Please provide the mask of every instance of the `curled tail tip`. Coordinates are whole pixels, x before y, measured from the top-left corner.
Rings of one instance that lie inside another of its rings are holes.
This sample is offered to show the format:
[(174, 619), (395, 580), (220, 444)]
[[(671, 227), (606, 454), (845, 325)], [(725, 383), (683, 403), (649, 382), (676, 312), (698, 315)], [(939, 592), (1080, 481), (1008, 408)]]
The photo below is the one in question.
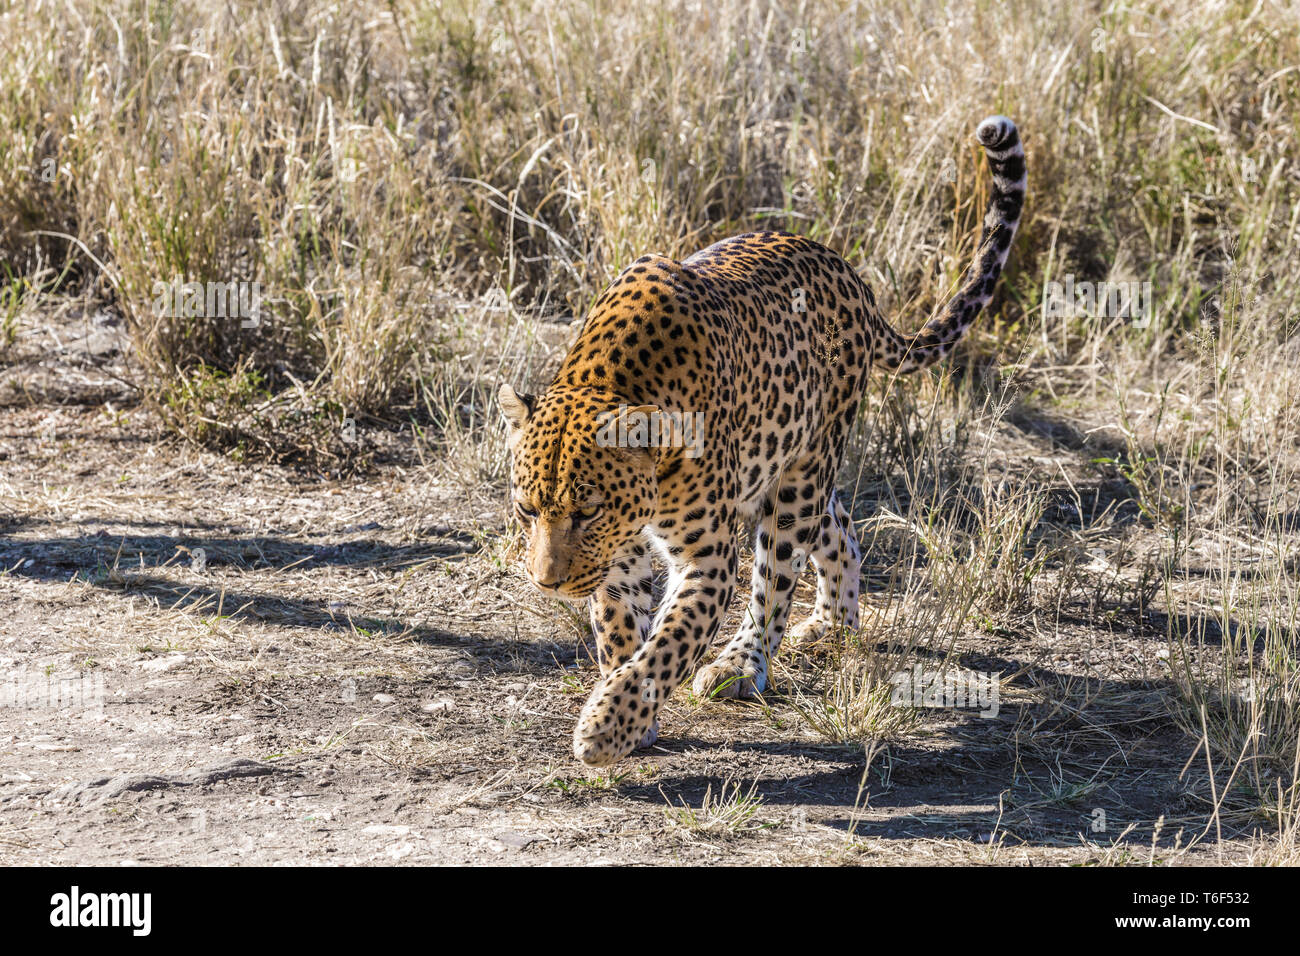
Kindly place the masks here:
[(1014, 121), (1005, 116), (996, 115), (985, 118), (977, 127), (976, 136), (981, 145), (988, 151), (1002, 151), (1019, 145), (1019, 138), (1018, 129)]
[(974, 261), (967, 270), (961, 286), (947, 303), (940, 315), (928, 321), (921, 331), (908, 339), (889, 328), (891, 349), (880, 362), (886, 369), (906, 373), (928, 366), (947, 355), (991, 298), (996, 281), (1001, 273), (1020, 220), (1027, 184), (1026, 158), (1016, 123), (1006, 116), (994, 115), (986, 118), (977, 126), (976, 137), (985, 150), (992, 181), (980, 244)]

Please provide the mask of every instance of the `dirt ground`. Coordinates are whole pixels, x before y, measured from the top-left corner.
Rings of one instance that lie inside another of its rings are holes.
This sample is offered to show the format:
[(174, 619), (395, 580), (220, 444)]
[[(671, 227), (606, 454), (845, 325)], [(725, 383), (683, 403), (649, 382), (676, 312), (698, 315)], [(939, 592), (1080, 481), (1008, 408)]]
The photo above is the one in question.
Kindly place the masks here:
[[(0, 409), (0, 862), (8, 864), (616, 864), (1217, 863), (1249, 860), (1255, 831), (1213, 819), (1192, 758), (1196, 740), (1173, 725), (1161, 704), (1160, 628), (1123, 617), (1105, 631), (1065, 618), (970, 635), (961, 648), (965, 666), (1018, 675), (994, 719), (970, 711), (924, 710), (915, 727), (867, 760), (861, 747), (833, 746), (812, 733), (778, 683), (764, 705), (700, 702), (680, 693), (668, 705), (659, 742), (605, 773), (584, 768), (571, 755), (571, 726), (597, 675), (575, 616), (529, 591), (508, 551), (502, 488), (452, 491), (435, 480), (436, 464), (393, 460), (359, 479), (338, 479), (237, 462), (166, 439), (140, 410), (114, 405), (112, 382), (91, 383), (71, 402), (76, 370), (44, 369), (60, 388)], [(1028, 458), (1063, 454), (1050, 435), (1011, 427), (1006, 442)], [(731, 815), (707, 811), (739, 785)]]

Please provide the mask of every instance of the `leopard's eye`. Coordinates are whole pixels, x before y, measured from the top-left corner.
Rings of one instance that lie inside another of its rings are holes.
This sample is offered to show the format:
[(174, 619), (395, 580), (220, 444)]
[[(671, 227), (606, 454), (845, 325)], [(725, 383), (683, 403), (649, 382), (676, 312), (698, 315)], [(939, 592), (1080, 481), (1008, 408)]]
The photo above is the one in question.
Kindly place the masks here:
[(576, 517), (582, 521), (587, 521), (596, 517), (603, 508), (599, 505), (593, 505), (580, 509), (576, 513)]
[(535, 520), (538, 516), (538, 512), (534, 509), (516, 501), (515, 505), (517, 512), (522, 518), (529, 520)]

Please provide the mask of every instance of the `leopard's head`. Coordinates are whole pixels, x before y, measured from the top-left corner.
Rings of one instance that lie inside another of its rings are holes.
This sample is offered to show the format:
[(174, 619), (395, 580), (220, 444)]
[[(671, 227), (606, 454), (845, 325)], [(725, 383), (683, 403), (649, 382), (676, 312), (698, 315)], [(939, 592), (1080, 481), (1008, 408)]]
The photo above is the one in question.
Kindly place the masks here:
[(507, 384), (502, 386), (497, 397), (508, 426), (512, 461), (512, 508), (528, 533), (526, 571), (537, 587), (549, 595), (577, 601), (592, 594), (603, 582), (616, 555), (639, 535), (656, 514), (658, 503), (656, 475), (657, 450), (652, 447), (622, 447), (616, 422), (621, 414), (650, 414), (652, 406), (625, 407), (612, 392), (595, 388), (552, 389), (539, 398), (519, 394)]

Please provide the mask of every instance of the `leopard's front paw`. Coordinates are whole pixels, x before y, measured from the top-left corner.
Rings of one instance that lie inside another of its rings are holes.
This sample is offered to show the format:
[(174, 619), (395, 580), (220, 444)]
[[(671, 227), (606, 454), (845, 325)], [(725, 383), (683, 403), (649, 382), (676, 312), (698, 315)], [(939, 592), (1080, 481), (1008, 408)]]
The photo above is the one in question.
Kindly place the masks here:
[(747, 661), (724, 657), (703, 668), (697, 673), (693, 683), (693, 689), (696, 695), (703, 698), (719, 699), (726, 698), (753, 698), (766, 688), (766, 669)]
[(651, 746), (658, 738), (660, 726), (657, 719), (638, 737), (625, 731), (611, 729), (608, 721), (601, 720), (587, 723), (581, 721), (575, 730), (573, 747), (575, 756), (585, 764), (592, 766), (604, 766), (613, 764), (633, 751)]
[(649, 746), (658, 738), (659, 723), (655, 718), (657, 702), (643, 690), (611, 673), (597, 688), (581, 712), (574, 734), (573, 747), (574, 755), (586, 765), (605, 766), (615, 763), (636, 749)]

